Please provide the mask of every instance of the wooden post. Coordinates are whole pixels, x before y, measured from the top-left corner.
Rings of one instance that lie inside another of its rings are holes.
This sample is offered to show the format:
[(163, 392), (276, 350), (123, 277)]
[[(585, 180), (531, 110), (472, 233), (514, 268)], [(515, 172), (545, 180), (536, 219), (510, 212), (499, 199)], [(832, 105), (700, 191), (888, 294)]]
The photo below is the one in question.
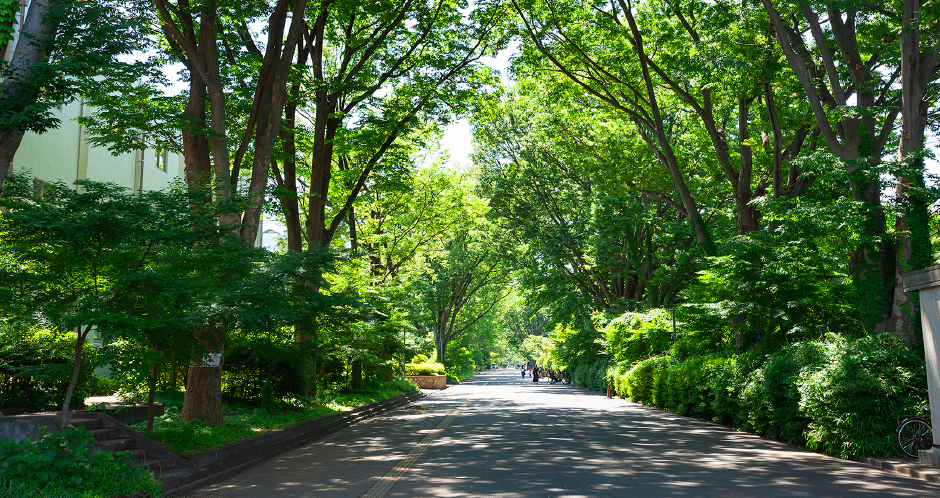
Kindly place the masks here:
[(919, 292), (920, 310), (924, 344), (929, 401), (932, 418), (932, 429), (935, 440), (935, 446), (930, 450), (920, 450), (920, 462), (940, 467), (940, 448), (936, 445), (938, 436), (940, 432), (940, 265), (908, 273), (903, 276), (903, 286), (905, 292)]

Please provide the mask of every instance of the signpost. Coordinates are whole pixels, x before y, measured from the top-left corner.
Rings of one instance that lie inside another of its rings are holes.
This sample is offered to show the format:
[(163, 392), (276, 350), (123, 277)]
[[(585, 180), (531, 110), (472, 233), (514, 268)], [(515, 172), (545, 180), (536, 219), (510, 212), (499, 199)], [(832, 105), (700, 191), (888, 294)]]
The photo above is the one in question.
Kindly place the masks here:
[[(919, 292), (920, 310), (924, 344), (929, 401), (932, 418), (932, 431), (936, 439), (940, 432), (940, 265), (908, 273), (903, 278), (904, 292)], [(935, 441), (934, 447), (929, 450), (920, 450), (920, 462), (940, 467), (940, 450)]]

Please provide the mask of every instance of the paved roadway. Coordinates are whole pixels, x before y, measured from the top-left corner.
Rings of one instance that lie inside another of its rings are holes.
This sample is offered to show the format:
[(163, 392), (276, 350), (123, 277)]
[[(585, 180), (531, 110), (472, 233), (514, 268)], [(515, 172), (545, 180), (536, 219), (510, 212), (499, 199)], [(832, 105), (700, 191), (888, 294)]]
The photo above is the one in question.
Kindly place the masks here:
[(322, 440), (278, 456), (254, 468), (200, 492), (198, 496), (231, 497), (437, 497), (499, 496), (504, 497), (777, 497), (940, 496), (940, 486), (871, 467), (800, 450), (721, 426), (675, 415), (574, 387), (522, 379), (518, 370), (510, 369), (479, 374), (472, 381), (435, 393), (409, 406), (338, 432)]

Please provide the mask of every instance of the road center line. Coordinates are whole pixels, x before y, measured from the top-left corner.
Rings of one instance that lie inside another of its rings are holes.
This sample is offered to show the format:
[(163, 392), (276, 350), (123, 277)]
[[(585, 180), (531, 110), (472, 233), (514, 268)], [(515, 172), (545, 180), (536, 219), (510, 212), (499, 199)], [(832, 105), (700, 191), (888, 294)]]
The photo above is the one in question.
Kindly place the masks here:
[(437, 438), (443, 431), (473, 399), (469, 398), (450, 413), (413, 448), (406, 457), (405, 457), (374, 484), (361, 498), (383, 498), (407, 471)]

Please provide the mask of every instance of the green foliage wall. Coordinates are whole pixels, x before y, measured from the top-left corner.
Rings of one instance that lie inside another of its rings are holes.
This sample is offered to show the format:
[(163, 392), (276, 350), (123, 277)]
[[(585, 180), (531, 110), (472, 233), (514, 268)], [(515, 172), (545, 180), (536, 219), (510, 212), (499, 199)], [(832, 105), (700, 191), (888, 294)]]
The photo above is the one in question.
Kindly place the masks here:
[[(39, 410), (50, 409), (60, 405), (64, 396), (72, 370), (75, 341), (75, 334), (56, 334), (50, 331), (35, 329), (22, 329), (18, 330), (6, 325), (0, 324), (0, 408), (29, 408)], [(83, 399), (93, 368), (86, 368), (81, 373), (73, 399), (79, 402)], [(82, 352), (88, 358), (92, 357), (92, 346), (86, 343)]]
[(681, 359), (668, 354), (653, 356), (634, 363), (621, 363), (610, 369), (610, 379), (617, 393), (634, 401), (663, 408), (681, 414), (728, 424), (791, 444), (798, 444), (843, 458), (858, 459), (862, 457), (896, 455), (898, 451), (893, 440), (894, 429), (899, 420), (925, 404), (926, 384), (924, 361), (896, 336), (880, 334), (858, 339), (830, 337), (825, 340), (798, 342), (775, 351), (752, 350), (741, 354), (719, 352)]
[(250, 334), (239, 332), (230, 334), (226, 347), (225, 367), (223, 371), (223, 393), (244, 400), (262, 400), (266, 384), (271, 390), (271, 395), (279, 399), (289, 396), (303, 397), (306, 386), (306, 365), (309, 358), (302, 343), (294, 342), (289, 333)]

